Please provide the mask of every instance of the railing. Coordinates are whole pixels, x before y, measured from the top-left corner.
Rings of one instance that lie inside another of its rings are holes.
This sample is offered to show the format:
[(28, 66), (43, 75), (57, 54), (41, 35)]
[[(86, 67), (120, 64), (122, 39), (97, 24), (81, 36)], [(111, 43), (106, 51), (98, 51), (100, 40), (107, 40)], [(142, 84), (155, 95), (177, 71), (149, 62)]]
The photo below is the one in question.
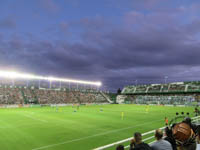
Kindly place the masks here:
[[(93, 149), (94, 150), (104, 150), (115, 146), (121, 144), (131, 141), (133, 138), (134, 137), (132, 137), (119, 141), (113, 143), (103, 146)], [(155, 140), (154, 141), (154, 136), (150, 136), (142, 140), (145, 142), (148, 141), (151, 141), (149, 144), (153, 143)], [(155, 133), (155, 130), (153, 130), (142, 134), (142, 136), (147, 136), (152, 134)], [(193, 121), (191, 122), (195, 122), (200, 120), (200, 116), (196, 116), (198, 117), (193, 117), (192, 119)], [(129, 148), (129, 145), (127, 145), (126, 144), (125, 149)], [(165, 127), (164, 127), (159, 128), (163, 130)]]

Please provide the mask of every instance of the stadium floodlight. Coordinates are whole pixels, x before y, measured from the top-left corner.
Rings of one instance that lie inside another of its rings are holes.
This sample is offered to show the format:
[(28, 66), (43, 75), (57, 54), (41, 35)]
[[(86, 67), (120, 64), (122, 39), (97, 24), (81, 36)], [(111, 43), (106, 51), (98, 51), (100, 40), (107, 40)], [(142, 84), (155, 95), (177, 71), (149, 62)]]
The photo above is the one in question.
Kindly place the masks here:
[(67, 82), (73, 83), (84, 84), (99, 86), (100, 86), (103, 84), (100, 82), (87, 81), (81, 80), (77, 80), (64, 78), (48, 77), (34, 75), (30, 74), (26, 74), (22, 73), (5, 71), (0, 71), (0, 77), (2, 77), (12, 79), (30, 79), (45, 80), (52, 81)]

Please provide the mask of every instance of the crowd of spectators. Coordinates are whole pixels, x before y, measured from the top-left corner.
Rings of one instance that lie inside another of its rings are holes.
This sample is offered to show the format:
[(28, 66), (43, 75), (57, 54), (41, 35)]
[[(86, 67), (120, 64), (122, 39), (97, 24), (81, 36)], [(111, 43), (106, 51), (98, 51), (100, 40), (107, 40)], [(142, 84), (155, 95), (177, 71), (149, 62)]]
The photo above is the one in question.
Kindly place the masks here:
[(191, 95), (167, 95), (169, 96), (165, 95), (151, 96), (150, 95), (148, 96), (138, 95), (140, 96), (135, 96), (135, 102), (138, 104), (148, 104), (146, 103), (151, 104), (174, 104), (181, 105), (194, 102), (195, 101), (195, 97)]
[(16, 88), (5, 87), (5, 88), (0, 87), (0, 104), (19, 104), (23, 103), (23, 97), (20, 90)]
[(100, 103), (107, 102), (105, 98), (100, 94), (102, 93), (92, 93), (76, 91), (67, 91), (49, 90), (42, 90), (36, 89), (38, 90), (35, 90), (36, 95), (38, 98), (38, 102), (41, 104), (46, 104), (50, 103), (51, 104), (68, 103), (78, 103), (82, 104), (89, 103)]
[(4, 87), (0, 87), (0, 104), (66, 104), (72, 104), (77, 103), (81, 104), (92, 103), (106, 103), (108, 102), (105, 97), (101, 92), (95, 91), (87, 91), (71, 90), (61, 89), (63, 90), (55, 89), (42, 89), (30, 88), (20, 87), (22, 88), (9, 86), (5, 87), (4, 85)]
[[(135, 132), (133, 136), (133, 139), (130, 141), (129, 150), (196, 150), (197, 148), (197, 144), (200, 144), (200, 129), (199, 125), (192, 123), (190, 118), (188, 117), (187, 117), (181, 122), (172, 124), (171, 126), (169, 125), (168, 124), (164, 130), (164, 131), (160, 129), (155, 130), (155, 135), (154, 133), (155, 141), (150, 143), (151, 144), (144, 143), (142, 140), (142, 134), (138, 132)], [(118, 145), (116, 148), (116, 150), (123, 150), (125, 149), (123, 145)]]

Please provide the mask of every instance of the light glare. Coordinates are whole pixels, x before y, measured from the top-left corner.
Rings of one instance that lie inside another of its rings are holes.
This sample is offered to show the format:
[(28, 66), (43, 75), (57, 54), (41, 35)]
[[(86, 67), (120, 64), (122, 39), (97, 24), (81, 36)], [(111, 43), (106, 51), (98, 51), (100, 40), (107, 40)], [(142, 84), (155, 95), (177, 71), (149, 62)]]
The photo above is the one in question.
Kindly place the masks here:
[(24, 79), (31, 79), (46, 80), (52, 81), (67, 82), (73, 83), (86, 84), (90, 85), (101, 86), (102, 84), (101, 82), (97, 82), (87, 81), (79, 80), (67, 79), (63, 78), (49, 77), (38, 76), (30, 74), (27, 74), (15, 72), (4, 71), (0, 71), (0, 77), (8, 78), (13, 79), (19, 78)]

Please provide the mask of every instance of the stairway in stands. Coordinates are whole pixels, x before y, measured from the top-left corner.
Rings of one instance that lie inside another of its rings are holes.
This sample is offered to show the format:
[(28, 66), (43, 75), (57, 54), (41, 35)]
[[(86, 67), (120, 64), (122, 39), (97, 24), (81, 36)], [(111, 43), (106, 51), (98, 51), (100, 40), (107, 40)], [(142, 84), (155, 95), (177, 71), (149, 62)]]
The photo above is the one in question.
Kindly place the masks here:
[(102, 92), (100, 92), (103, 97), (110, 103), (113, 103), (113, 101), (111, 101), (109, 97)]

